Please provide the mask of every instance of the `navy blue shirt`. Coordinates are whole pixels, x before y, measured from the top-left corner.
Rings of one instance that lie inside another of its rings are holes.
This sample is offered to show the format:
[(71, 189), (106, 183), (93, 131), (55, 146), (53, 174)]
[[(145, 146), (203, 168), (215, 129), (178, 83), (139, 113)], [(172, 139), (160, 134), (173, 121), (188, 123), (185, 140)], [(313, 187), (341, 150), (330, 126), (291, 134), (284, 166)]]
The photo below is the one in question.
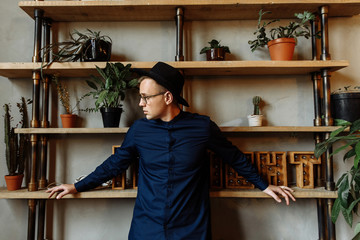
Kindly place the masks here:
[(146, 118), (138, 120), (131, 126), (120, 148), (83, 180), (74, 185), (79, 192), (94, 188), (125, 171), (134, 160), (139, 158), (138, 194), (136, 199), (129, 237), (132, 240), (176, 240), (185, 239), (204, 240), (211, 239), (209, 196), (209, 162), (205, 150), (210, 149), (218, 155), (239, 173), (261, 190), (267, 189), (268, 184), (262, 180), (254, 168), (241, 151), (224, 137), (218, 127), (209, 117), (187, 112), (181, 112), (170, 123), (159, 120), (147, 120)]

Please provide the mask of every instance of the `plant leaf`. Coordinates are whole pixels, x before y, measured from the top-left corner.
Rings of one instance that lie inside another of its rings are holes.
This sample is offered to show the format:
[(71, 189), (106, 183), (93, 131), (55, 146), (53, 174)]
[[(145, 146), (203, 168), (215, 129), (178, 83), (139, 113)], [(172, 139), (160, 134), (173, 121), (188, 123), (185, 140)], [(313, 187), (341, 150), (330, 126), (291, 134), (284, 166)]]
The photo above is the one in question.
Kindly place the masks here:
[(340, 201), (339, 198), (337, 198), (334, 203), (333, 208), (332, 206), (331, 219), (334, 224), (335, 224), (337, 220), (341, 207)]
[(348, 174), (346, 174), (342, 179), (339, 185), (338, 193), (338, 197), (340, 200), (341, 206), (346, 209), (348, 206), (348, 199), (350, 187), (349, 189), (349, 183)]

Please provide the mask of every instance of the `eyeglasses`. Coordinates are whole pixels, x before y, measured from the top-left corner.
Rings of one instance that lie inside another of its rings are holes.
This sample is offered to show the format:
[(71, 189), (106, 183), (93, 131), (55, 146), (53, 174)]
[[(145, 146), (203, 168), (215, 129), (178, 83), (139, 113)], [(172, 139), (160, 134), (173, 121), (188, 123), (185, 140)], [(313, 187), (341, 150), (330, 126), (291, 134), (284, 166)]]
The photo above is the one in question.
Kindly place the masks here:
[(151, 98), (161, 95), (165, 94), (167, 92), (160, 92), (160, 93), (152, 95), (146, 96), (144, 96), (140, 95), (139, 98), (140, 96), (140, 101), (142, 100), (146, 103), (144, 104), (148, 104), (148, 100)]

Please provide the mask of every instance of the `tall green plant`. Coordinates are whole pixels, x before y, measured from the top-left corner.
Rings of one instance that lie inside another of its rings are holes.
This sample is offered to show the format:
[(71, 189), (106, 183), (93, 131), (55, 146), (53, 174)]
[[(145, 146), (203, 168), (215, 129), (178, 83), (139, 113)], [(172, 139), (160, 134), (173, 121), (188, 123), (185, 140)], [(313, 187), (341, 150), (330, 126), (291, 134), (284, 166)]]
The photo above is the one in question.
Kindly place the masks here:
[(296, 13), (294, 14), (298, 21), (290, 21), (287, 26), (280, 26), (272, 28), (269, 32), (270, 34), (270, 38), (267, 36), (266, 29), (269, 25), (275, 22), (279, 22), (279, 19), (274, 19), (267, 22), (262, 22), (262, 19), (265, 14), (272, 13), (269, 11), (265, 11), (264, 13), (262, 9), (259, 12), (259, 17), (257, 26), (257, 30), (253, 33), (256, 35), (256, 39), (248, 41), (251, 51), (254, 52), (258, 47), (262, 47), (266, 46), (269, 41), (279, 38), (293, 38), (297, 41), (297, 37), (305, 37), (307, 40), (311, 35), (310, 25), (308, 25), (309, 21), (315, 20), (315, 15), (309, 12), (305, 11), (302, 13)]
[(131, 79), (132, 72), (130, 71), (131, 67), (131, 64), (127, 64), (125, 67), (122, 63), (111, 63), (107, 62), (105, 68), (101, 68), (96, 65), (96, 68), (100, 76), (91, 76), (92, 80), (86, 80), (86, 84), (93, 90), (83, 96), (92, 96), (95, 100), (95, 108), (89, 108), (84, 111), (97, 111), (101, 108), (122, 108), (122, 102), (125, 98), (126, 90), (136, 87), (138, 84), (138, 79), (135, 78)]
[[(27, 148), (28, 140), (26, 134), (19, 134), (19, 140), (18, 138), (18, 134), (15, 134), (14, 129), (18, 126), (14, 127), (11, 127), (11, 122), (13, 118), (10, 113), (11, 111), (11, 104), (4, 104), (3, 107), (5, 112), (4, 119), (4, 140), (6, 147), (5, 151), (6, 159), (7, 166), (9, 175), (11, 176), (21, 174), (23, 174), (25, 166), (25, 161), (27, 154)], [(16, 104), (21, 115), (21, 119), (20, 123), (22, 128), (27, 128), (29, 121), (27, 111), (27, 104), (30, 104), (32, 102), (30, 100), (26, 100), (22, 96), (21, 102)]]
[[(315, 157), (318, 158), (326, 151), (332, 148), (335, 143), (341, 142), (345, 142), (345, 144), (337, 148), (331, 153), (329, 157), (344, 151), (343, 160), (344, 161), (353, 159), (353, 164), (348, 172), (343, 173), (337, 182), (336, 186), (338, 190), (338, 196), (334, 203), (332, 210), (332, 221), (335, 223), (341, 210), (341, 212), (349, 226), (353, 227), (353, 214), (357, 214), (360, 200), (360, 170), (359, 166), (360, 156), (360, 119), (351, 123), (344, 120), (337, 120), (337, 125), (342, 126), (331, 133), (328, 139), (316, 145), (315, 150)], [(353, 239), (360, 240), (360, 223), (357, 223), (355, 230), (355, 236)]]

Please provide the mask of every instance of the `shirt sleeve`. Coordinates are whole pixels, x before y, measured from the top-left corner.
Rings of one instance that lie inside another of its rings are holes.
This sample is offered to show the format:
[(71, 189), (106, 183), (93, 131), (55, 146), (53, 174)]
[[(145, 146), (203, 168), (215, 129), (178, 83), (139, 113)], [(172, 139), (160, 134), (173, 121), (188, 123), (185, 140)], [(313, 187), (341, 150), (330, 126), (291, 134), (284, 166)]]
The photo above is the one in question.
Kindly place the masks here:
[(228, 140), (224, 137), (219, 128), (214, 122), (210, 120), (210, 136), (208, 144), (208, 148), (220, 157), (223, 161), (227, 163), (240, 175), (244, 177), (258, 188), (261, 190), (265, 190), (269, 184), (261, 178), (261, 177), (258, 173), (255, 168), (242, 152)]
[(78, 192), (86, 191), (94, 188), (98, 186), (123, 172), (128, 168), (132, 161), (136, 159), (138, 155), (134, 141), (134, 127), (130, 127), (130, 128), (124, 139), (122, 146), (116, 149), (115, 153), (109, 157), (91, 173), (85, 178), (79, 182), (75, 183), (75, 187)]

